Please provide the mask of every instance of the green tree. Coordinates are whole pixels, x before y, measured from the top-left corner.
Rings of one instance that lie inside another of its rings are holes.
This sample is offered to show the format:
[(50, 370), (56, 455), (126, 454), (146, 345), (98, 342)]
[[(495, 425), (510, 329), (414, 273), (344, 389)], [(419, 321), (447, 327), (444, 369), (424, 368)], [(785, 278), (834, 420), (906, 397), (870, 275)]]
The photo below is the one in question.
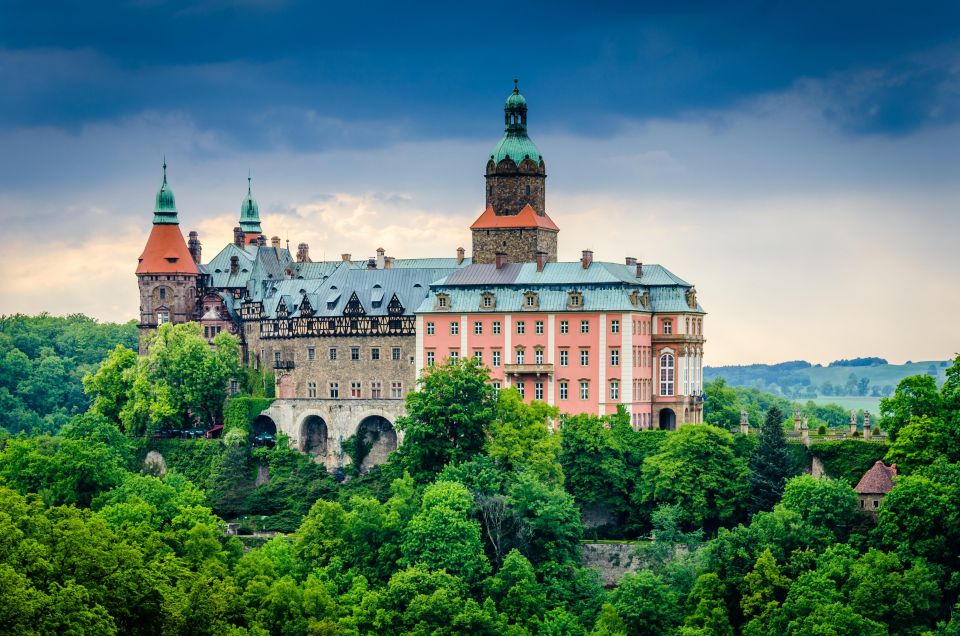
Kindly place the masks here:
[(957, 529), (960, 522), (960, 513), (957, 509), (956, 502), (960, 493), (956, 488), (921, 475), (900, 477), (892, 491), (886, 496), (877, 514), (876, 534), (880, 545), (904, 555), (923, 557), (934, 563), (956, 564), (957, 551), (955, 547), (960, 539), (960, 533)]
[(736, 391), (728, 385), (724, 378), (720, 377), (704, 384), (704, 422), (723, 429), (732, 430), (739, 425), (741, 406)]
[(212, 348), (203, 337), (200, 325), (196, 323), (173, 325), (168, 323), (161, 326), (149, 337), (147, 354), (138, 360), (128, 400), (121, 409), (121, 421), (127, 434), (141, 434), (164, 427), (185, 428), (197, 424), (209, 424), (221, 418), (230, 378), (237, 377), (239, 346), (237, 338), (223, 331), (214, 339)]
[(496, 414), (491, 426), (491, 433), (487, 453), (502, 463), (505, 468), (511, 470), (529, 470), (541, 479), (553, 483), (563, 483), (563, 473), (558, 458), (560, 451), (560, 436), (552, 433), (548, 427), (559, 415), (559, 409), (538, 401), (526, 404), (515, 389), (510, 388), (500, 392), (496, 407)]
[(626, 573), (612, 595), (612, 603), (617, 613), (627, 626), (629, 634), (639, 636), (657, 636), (669, 633), (679, 622), (681, 618), (676, 595), (660, 577), (646, 570), (642, 570), (635, 574)]
[(783, 426), (783, 414), (777, 407), (773, 407), (768, 411), (762, 426), (758, 444), (749, 461), (748, 485), (751, 512), (755, 513), (764, 510), (769, 510), (780, 500), (790, 469), (790, 461)]
[(696, 634), (715, 636), (733, 636), (734, 632), (730, 621), (725, 603), (725, 587), (716, 574), (712, 573), (706, 573), (698, 577), (687, 599), (687, 614), (684, 620), (684, 627), (688, 631), (680, 631), (685, 636), (692, 636)]
[(790, 582), (788, 578), (783, 575), (771, 551), (768, 547), (761, 554), (750, 573), (745, 576), (743, 582), (743, 588), (744, 592), (740, 602), (741, 609), (745, 618), (750, 619), (756, 617), (762, 621), (776, 609), (784, 598)]
[(941, 400), (938, 392), (935, 378), (927, 375), (917, 375), (904, 378), (898, 384), (893, 396), (880, 400), (881, 426), (890, 435), (891, 440), (895, 440), (900, 430), (910, 422), (912, 418), (927, 416), (933, 418), (939, 417), (941, 410)]
[(614, 442), (610, 430), (602, 419), (594, 416), (582, 414), (566, 417), (562, 422), (560, 459), (565, 479), (565, 488), (582, 505), (599, 505), (614, 508), (626, 508), (625, 493), (625, 468), (622, 452)]
[(500, 612), (513, 624), (535, 631), (547, 606), (547, 599), (543, 589), (538, 582), (532, 564), (515, 549), (507, 554), (499, 571), (487, 580), (485, 587), (490, 597), (495, 601)]
[(744, 504), (746, 465), (743, 459), (735, 455), (733, 437), (729, 432), (712, 426), (697, 425), (682, 427), (668, 438), (661, 447), (661, 452), (646, 459), (643, 466), (639, 492), (634, 495), (640, 503), (648, 505), (677, 504), (683, 509), (683, 522), (698, 526), (713, 527), (732, 518)]
[(119, 424), (122, 410), (130, 396), (137, 362), (137, 353), (121, 345), (117, 346), (100, 365), (95, 373), (87, 374), (83, 379), (84, 392), (93, 399), (89, 409), (92, 413), (103, 416), (110, 421)]
[(472, 359), (453, 361), (426, 369), (419, 379), (420, 389), (409, 393), (406, 399), (407, 416), (397, 419), (396, 428), (404, 433), (404, 443), (398, 451), (401, 465), (419, 482), (427, 481), (441, 471), (446, 464), (466, 461), (483, 450), (494, 417), (496, 405), (496, 393), (489, 381), (488, 372), (476, 360)]
[(856, 494), (849, 485), (841, 481), (824, 478), (818, 479), (808, 475), (791, 478), (786, 485), (781, 504), (785, 508), (795, 512), (814, 527), (828, 532), (830, 537), (845, 538), (856, 515), (858, 499)]
[(425, 489), (420, 511), (413, 516), (406, 528), (401, 548), (401, 565), (422, 564), (430, 569), (442, 569), (460, 578), (475, 586), (490, 570), (490, 565), (484, 553), (479, 524), (469, 514), (474, 502), (469, 492), (463, 485), (453, 482), (436, 482)]

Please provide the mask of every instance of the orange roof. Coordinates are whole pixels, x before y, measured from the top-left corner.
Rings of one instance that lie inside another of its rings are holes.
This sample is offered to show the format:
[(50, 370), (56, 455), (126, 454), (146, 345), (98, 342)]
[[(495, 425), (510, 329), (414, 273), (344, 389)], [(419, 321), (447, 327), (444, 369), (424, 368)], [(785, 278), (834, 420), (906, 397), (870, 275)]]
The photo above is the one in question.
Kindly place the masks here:
[(471, 225), (470, 230), (481, 229), (531, 228), (541, 228), (555, 231), (559, 231), (558, 227), (546, 214), (538, 215), (528, 203), (517, 215), (509, 216), (497, 216), (492, 207), (488, 206), (478, 219)]
[(178, 273), (199, 275), (199, 271), (189, 251), (177, 224), (154, 224), (143, 252), (139, 258), (139, 263), (136, 274), (159, 273)]

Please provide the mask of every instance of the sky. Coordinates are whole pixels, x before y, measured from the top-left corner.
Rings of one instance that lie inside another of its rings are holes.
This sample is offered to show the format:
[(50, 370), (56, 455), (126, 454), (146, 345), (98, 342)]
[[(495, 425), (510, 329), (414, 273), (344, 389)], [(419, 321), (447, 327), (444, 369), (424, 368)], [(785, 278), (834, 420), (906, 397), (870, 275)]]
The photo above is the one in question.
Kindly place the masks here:
[(0, 0), (0, 313), (84, 313), (109, 322), (137, 318), (138, 298), (134, 268), (146, 239), (165, 155), (184, 233), (199, 230), (206, 261), (231, 239), (250, 173), (266, 234), (310, 244), (312, 259), (371, 256), (380, 245), (395, 257), (449, 256), (470, 243), (469, 224), (483, 211), (485, 161), (502, 133), (502, 104), (517, 77), (529, 105), (528, 130), (547, 162), (547, 211), (560, 227), (559, 259), (572, 261), (589, 248), (598, 260), (620, 262), (627, 256), (662, 265), (696, 285), (706, 316), (707, 365), (881, 356), (893, 361), (945, 359), (960, 352), (960, 289), (960, 4), (953, 2), (606, 2), (428, 3), (225, 0), (38, 3)]

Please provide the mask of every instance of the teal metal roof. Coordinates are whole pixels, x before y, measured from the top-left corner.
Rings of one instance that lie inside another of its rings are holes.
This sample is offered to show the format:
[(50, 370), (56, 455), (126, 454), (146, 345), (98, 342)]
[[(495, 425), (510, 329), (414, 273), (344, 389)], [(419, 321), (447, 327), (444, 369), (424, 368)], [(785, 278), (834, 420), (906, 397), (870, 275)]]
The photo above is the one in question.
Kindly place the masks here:
[(166, 171), (167, 165), (164, 159), (163, 168), (163, 179), (162, 184), (155, 197), (155, 204), (153, 224), (178, 224), (178, 217), (174, 194), (167, 182), (167, 178)]
[(258, 204), (252, 196), (252, 189), (251, 178), (248, 176), (248, 190), (246, 198), (242, 201), (239, 224), (244, 233), (262, 233), (260, 221)]
[(553, 285), (620, 283), (639, 284), (644, 286), (675, 285), (688, 288), (693, 285), (676, 276), (660, 265), (654, 264), (644, 264), (642, 279), (636, 279), (636, 266), (594, 261), (589, 268), (583, 268), (580, 261), (546, 263), (542, 271), (538, 272), (535, 263), (509, 264), (498, 271), (494, 264), (482, 264), (472, 265), (452, 273), (442, 283), (446, 285), (482, 285), (499, 284), (522, 285)]
[(505, 133), (492, 152), (491, 157), (495, 164), (499, 164), (504, 159), (509, 158), (518, 164), (528, 156), (535, 163), (539, 163), (542, 159), (538, 149), (532, 140), (529, 138), (524, 129), (524, 133), (517, 133), (509, 132)]

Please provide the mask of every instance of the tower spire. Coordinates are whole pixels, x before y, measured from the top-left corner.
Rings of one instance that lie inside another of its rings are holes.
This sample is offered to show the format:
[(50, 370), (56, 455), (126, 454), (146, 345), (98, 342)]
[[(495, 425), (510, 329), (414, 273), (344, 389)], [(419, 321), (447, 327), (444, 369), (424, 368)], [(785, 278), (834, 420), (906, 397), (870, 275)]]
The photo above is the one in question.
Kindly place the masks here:
[(174, 194), (167, 181), (167, 165), (164, 154), (162, 166), (163, 174), (161, 186), (156, 195), (153, 224), (178, 224), (178, 212), (176, 207)]
[(259, 209), (257, 201), (252, 197), (252, 173), (248, 168), (248, 192), (241, 205), (239, 225), (244, 235), (244, 243), (249, 244), (253, 241), (263, 232), (260, 224)]

